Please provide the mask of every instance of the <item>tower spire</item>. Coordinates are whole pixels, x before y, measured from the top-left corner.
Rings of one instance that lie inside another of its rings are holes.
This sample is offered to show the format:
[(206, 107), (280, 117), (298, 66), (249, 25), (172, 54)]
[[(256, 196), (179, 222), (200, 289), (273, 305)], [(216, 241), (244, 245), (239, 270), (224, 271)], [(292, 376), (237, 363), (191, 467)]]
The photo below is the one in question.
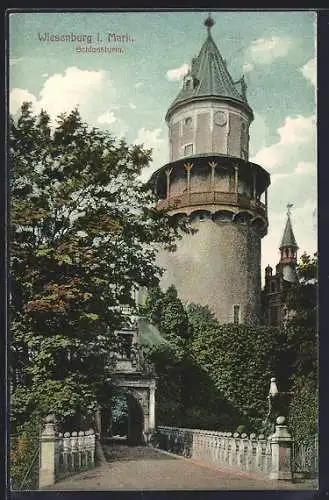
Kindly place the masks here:
[(287, 216), (289, 217), (291, 214), (291, 209), (293, 206), (293, 204), (289, 203), (287, 205)]
[(292, 227), (291, 218), (290, 219), (291, 213), (291, 209), (294, 204), (288, 203), (287, 206), (287, 219), (284, 231), (279, 249), (281, 253), (280, 264), (287, 264), (296, 263), (298, 246), (296, 241)]
[(211, 16), (211, 14), (209, 11), (208, 16), (204, 22), (204, 24), (207, 28), (208, 35), (210, 35), (210, 31), (212, 27), (215, 23), (215, 22)]

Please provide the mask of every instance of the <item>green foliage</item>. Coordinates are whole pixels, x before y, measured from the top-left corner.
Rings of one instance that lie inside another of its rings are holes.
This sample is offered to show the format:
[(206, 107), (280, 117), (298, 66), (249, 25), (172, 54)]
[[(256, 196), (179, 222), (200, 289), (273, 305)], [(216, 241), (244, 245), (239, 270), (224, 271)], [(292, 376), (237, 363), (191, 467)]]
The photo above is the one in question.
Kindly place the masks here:
[(149, 164), (151, 152), (139, 146), (128, 146), (123, 140), (117, 141), (110, 133), (88, 127), (82, 120), (77, 110), (60, 117), (51, 125), (49, 117), (43, 110), (38, 116), (32, 113), (29, 104), (23, 104), (18, 120), (10, 122), (11, 202), (11, 357), (13, 400), (13, 417), (18, 423), (24, 421), (32, 409), (38, 408), (41, 413), (55, 412), (58, 421), (73, 418), (73, 414), (91, 414), (111, 378), (113, 366), (109, 353), (116, 349), (113, 333), (122, 321), (119, 304), (132, 305), (131, 290), (138, 286), (155, 287), (162, 270), (155, 265), (156, 248), (160, 245), (173, 250), (180, 229), (187, 230), (185, 225), (180, 227), (163, 212), (154, 209), (155, 201), (154, 195), (139, 179), (142, 168)]
[(318, 306), (317, 302), (318, 290), (317, 282), (318, 272), (318, 268), (317, 253), (312, 257), (304, 252), (301, 256), (296, 268), (298, 281), (293, 285), (291, 287), (287, 295), (287, 307), (295, 313), (290, 317), (289, 326), (300, 326), (304, 328), (315, 328), (317, 323), (317, 314)]
[(296, 441), (302, 441), (311, 437), (318, 432), (318, 385), (308, 377), (304, 377), (294, 384), (294, 394), (291, 402), (289, 423), (294, 437)]
[(288, 337), (289, 345), (292, 355), (292, 362), (293, 370), (290, 382), (293, 395), (290, 405), (290, 426), (294, 436), (297, 441), (306, 439), (314, 435), (318, 428), (318, 340), (317, 321), (318, 303), (317, 299), (318, 291), (318, 268), (317, 253), (312, 257), (304, 252), (300, 258), (297, 267), (298, 282), (290, 288), (287, 298), (287, 306), (295, 313), (291, 316), (288, 326)]
[(255, 430), (260, 430), (267, 412), (267, 398), (270, 378), (275, 375), (281, 380), (282, 369), (281, 356), (285, 342), (285, 334), (276, 328), (262, 327), (250, 327), (243, 325), (219, 325), (205, 328), (202, 334), (193, 339), (192, 349), (196, 359), (207, 371), (215, 386), (232, 406), (239, 409), (243, 417), (241, 424), (250, 423)]
[(38, 489), (39, 455), (39, 437), (41, 425), (36, 415), (31, 415), (31, 419), (23, 425), (15, 429), (15, 435), (11, 435), (10, 442), (10, 471), (11, 489), (16, 490), (25, 489), (29, 490)]
[(187, 316), (182, 303), (178, 296), (177, 291), (174, 286), (170, 286), (166, 291), (163, 298), (161, 306), (161, 316), (160, 329), (167, 337), (171, 337), (175, 338), (177, 336), (183, 339), (188, 337), (188, 325)]

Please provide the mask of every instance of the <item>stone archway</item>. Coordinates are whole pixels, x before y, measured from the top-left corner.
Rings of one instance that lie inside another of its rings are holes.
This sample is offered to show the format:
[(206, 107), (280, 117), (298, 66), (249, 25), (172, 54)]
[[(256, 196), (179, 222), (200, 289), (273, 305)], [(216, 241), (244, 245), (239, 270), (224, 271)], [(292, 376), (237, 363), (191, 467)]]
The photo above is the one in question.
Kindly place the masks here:
[(128, 403), (128, 441), (133, 442), (139, 441), (146, 443), (149, 441), (150, 435), (154, 429), (155, 425), (155, 393), (156, 383), (154, 378), (145, 379), (141, 378), (133, 380), (129, 377), (123, 377), (116, 381), (116, 387), (126, 394)]

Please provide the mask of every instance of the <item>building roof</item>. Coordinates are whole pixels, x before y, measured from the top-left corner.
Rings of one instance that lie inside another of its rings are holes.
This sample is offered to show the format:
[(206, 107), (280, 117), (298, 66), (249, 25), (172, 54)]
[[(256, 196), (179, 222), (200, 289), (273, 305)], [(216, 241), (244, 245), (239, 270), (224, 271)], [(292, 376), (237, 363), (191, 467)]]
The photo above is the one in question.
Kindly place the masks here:
[(226, 63), (219, 51), (212, 37), (210, 29), (214, 22), (210, 17), (205, 22), (208, 32), (207, 37), (201, 48), (199, 55), (192, 60), (191, 68), (184, 78), (184, 82), (183, 87), (176, 98), (171, 105), (168, 111), (169, 114), (171, 109), (177, 105), (191, 99), (209, 97), (222, 98), (236, 101), (248, 108), (249, 113), (253, 113), (247, 102), (246, 91), (246, 85), (243, 77), (239, 80), (234, 82), (227, 68)]
[(150, 347), (157, 346), (163, 344), (168, 344), (167, 340), (160, 334), (159, 330), (144, 317), (139, 317), (137, 321), (140, 345), (143, 347)]
[(280, 249), (280, 250), (284, 248), (294, 248), (298, 249), (299, 248), (296, 241), (293, 231), (291, 222), (290, 218), (290, 214), (288, 211), (287, 215), (287, 219), (286, 224), (281, 242)]

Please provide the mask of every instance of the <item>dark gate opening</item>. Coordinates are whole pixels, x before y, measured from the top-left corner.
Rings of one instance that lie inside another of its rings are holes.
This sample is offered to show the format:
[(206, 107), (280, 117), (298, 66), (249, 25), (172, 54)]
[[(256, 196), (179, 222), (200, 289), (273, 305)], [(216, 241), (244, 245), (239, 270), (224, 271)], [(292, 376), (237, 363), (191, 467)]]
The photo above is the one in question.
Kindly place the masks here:
[(139, 402), (133, 394), (128, 393), (121, 391), (116, 391), (112, 396), (111, 403), (107, 408), (103, 409), (102, 416), (102, 435), (104, 439), (114, 441), (133, 446), (144, 444), (143, 432), (144, 426), (144, 412)]

